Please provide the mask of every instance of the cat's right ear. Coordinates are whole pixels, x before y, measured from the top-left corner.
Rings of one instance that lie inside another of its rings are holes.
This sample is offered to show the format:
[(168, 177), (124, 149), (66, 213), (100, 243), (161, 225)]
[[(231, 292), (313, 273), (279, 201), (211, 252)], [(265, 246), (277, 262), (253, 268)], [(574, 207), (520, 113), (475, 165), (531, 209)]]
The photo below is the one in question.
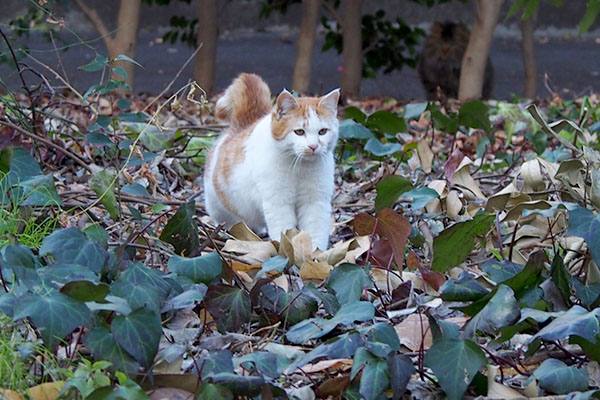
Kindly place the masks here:
[(299, 104), (291, 93), (284, 88), (277, 98), (276, 104), (277, 114), (278, 118), (280, 118), (299, 106)]

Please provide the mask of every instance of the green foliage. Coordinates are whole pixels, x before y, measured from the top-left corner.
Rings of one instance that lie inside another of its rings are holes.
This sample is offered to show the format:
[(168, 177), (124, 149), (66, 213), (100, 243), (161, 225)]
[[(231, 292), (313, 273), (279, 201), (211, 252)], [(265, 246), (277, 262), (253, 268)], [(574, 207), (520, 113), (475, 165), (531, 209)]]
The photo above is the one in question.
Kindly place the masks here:
[(29, 366), (25, 361), (23, 355), (19, 350), (19, 347), (26, 343), (25, 339), (20, 336), (14, 323), (7, 317), (0, 313), (0, 388), (17, 391), (22, 391), (26, 389), (31, 385), (33, 378), (29, 371)]
[[(365, 49), (363, 59), (363, 77), (374, 78), (377, 72), (382, 69), (384, 73), (389, 73), (395, 70), (401, 70), (404, 65), (415, 68), (417, 59), (416, 54), (417, 46), (421, 38), (425, 36), (425, 31), (417, 27), (410, 27), (403, 19), (397, 18), (393, 21), (386, 19), (384, 10), (378, 10), (373, 14), (367, 14), (362, 17), (362, 48)], [(322, 22), (327, 32), (322, 50), (325, 51), (332, 48), (340, 55), (343, 51), (342, 31), (340, 25), (334, 25), (324, 18)]]

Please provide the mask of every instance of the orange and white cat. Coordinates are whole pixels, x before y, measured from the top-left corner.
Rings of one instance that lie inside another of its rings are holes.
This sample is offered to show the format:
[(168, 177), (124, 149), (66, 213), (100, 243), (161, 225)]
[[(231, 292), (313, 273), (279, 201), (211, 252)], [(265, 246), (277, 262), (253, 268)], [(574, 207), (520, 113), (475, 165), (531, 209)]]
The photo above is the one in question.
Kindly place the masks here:
[(204, 177), (205, 202), (207, 211), (213, 220), (228, 227), (241, 220), (257, 232), (268, 232), (271, 239), (280, 240), (281, 233), (295, 227), (310, 234), (313, 241), (313, 248), (327, 249), (331, 220), (331, 203), (334, 186), (334, 150), (338, 136), (337, 108), (339, 93), (337, 89), (322, 97), (306, 97), (296, 98), (284, 89), (278, 96), (274, 107), (269, 88), (258, 75), (243, 73), (236, 78), (217, 102), (216, 113), (218, 118), (230, 120), (230, 127), (222, 133), (209, 155)]

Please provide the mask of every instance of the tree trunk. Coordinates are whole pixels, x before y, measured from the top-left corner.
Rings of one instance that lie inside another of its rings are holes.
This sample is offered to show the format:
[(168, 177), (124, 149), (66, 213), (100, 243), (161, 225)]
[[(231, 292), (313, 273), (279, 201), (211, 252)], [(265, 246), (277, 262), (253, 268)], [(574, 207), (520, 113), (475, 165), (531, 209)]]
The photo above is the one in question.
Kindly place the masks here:
[(362, 33), (361, 12), (362, 0), (343, 0), (344, 11), (342, 24), (343, 44), (343, 59), (341, 85), (341, 92), (344, 97), (358, 97), (360, 89), (360, 83), (362, 75)]
[(302, 17), (299, 36), (297, 42), (297, 53), (293, 75), (292, 89), (300, 93), (305, 93), (308, 91), (311, 79), (311, 71), (312, 57), (315, 39), (316, 28), (318, 20), (320, 4), (320, 0), (302, 0)]
[(524, 74), (524, 94), (525, 98), (532, 99), (536, 97), (537, 91), (537, 67), (535, 58), (534, 37), (535, 28), (537, 20), (538, 8), (528, 19), (521, 22), (521, 28), (522, 38), (521, 47), (523, 60)]
[[(121, 0), (118, 16), (117, 34), (112, 41), (112, 48), (108, 48), (110, 58), (114, 58), (121, 54), (129, 57), (135, 59), (136, 55), (137, 35), (140, 14), (141, 0)], [(117, 61), (114, 66), (123, 68), (127, 74), (126, 82), (133, 88), (135, 80), (135, 71), (136, 65), (128, 61)], [(113, 74), (112, 79), (123, 79), (123, 77), (117, 74)]]
[(198, 22), (197, 45), (202, 46), (196, 57), (194, 72), (194, 80), (209, 94), (213, 91), (215, 70), (218, 34), (217, 13), (217, 0), (198, 0), (199, 9)]
[(475, 0), (475, 19), (467, 48), (462, 61), (459, 89), (459, 100), (462, 102), (481, 97), (484, 79), (486, 64), (491, 46), (494, 29), (498, 20), (503, 0)]
[[(110, 59), (113, 59), (119, 55), (125, 55), (135, 60), (141, 1), (142, 0), (121, 0), (118, 16), (117, 27), (117, 32), (115, 36), (111, 36), (109, 30), (104, 23), (95, 9), (89, 8), (83, 0), (73, 0), (76, 4), (102, 37), (106, 47)], [(117, 61), (114, 66), (119, 66), (123, 68), (128, 75), (125, 79), (121, 75), (112, 73), (111, 78), (119, 80), (123, 80), (133, 88), (135, 77), (135, 64), (125, 61)]]

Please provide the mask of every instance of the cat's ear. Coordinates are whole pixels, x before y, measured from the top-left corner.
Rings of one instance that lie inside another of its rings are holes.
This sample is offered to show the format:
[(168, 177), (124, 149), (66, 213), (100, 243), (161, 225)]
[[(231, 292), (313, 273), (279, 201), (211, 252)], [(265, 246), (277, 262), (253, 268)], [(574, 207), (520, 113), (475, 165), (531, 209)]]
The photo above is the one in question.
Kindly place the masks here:
[(283, 116), (299, 106), (299, 104), (291, 93), (284, 88), (277, 98), (276, 104), (277, 110), (277, 115), (279, 118)]
[(338, 88), (321, 97), (318, 104), (318, 107), (326, 109), (335, 114), (337, 114), (337, 107), (340, 95), (340, 89)]

